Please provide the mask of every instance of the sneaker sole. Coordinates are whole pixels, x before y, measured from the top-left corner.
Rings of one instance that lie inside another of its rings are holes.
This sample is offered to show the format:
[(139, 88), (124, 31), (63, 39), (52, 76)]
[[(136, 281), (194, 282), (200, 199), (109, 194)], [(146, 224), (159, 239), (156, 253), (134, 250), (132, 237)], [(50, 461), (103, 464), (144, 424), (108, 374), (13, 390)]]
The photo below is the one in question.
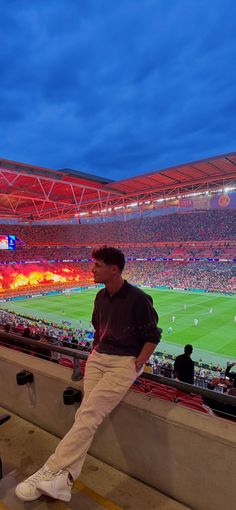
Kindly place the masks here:
[(32, 501), (36, 500), (40, 498), (42, 494), (42, 492), (38, 490), (38, 493), (40, 493), (36, 496), (35, 497), (29, 496), (28, 497), (23, 494), (19, 489), (19, 488), (16, 487), (15, 492), (16, 495), (20, 500), (25, 501)]

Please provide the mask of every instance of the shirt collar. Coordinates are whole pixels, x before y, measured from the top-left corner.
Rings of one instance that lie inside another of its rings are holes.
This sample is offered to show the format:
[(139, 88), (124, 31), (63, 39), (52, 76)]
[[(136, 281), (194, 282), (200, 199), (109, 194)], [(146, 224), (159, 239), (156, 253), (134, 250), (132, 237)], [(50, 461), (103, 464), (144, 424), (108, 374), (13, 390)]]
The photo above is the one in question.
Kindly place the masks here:
[(125, 298), (128, 292), (130, 285), (127, 281), (128, 280), (124, 280), (124, 282), (121, 288), (116, 293), (111, 296), (110, 295), (106, 288), (104, 289), (105, 293), (105, 295), (109, 297), (111, 299), (119, 297), (120, 298)]

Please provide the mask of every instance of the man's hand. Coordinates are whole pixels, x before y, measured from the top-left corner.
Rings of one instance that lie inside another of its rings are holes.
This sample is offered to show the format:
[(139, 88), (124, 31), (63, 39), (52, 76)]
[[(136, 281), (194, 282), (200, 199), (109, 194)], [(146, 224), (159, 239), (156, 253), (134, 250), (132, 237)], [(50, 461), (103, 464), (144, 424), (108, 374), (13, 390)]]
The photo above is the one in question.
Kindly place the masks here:
[(137, 373), (138, 372), (142, 369), (143, 365), (147, 364), (146, 363), (146, 360), (143, 360), (139, 358), (136, 358), (135, 363)]
[(143, 365), (145, 365), (149, 359), (156, 347), (156, 345), (151, 342), (146, 342), (143, 347), (141, 351), (135, 361), (136, 369), (137, 373), (138, 372), (142, 369)]

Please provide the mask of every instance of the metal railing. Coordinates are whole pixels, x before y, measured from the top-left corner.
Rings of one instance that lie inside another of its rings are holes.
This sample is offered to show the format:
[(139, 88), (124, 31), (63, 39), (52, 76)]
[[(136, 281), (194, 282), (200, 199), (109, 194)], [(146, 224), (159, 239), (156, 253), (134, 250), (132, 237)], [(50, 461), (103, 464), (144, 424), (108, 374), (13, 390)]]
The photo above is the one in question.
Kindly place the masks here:
[(46, 359), (44, 351), (52, 352), (56, 352), (72, 357), (74, 361), (73, 366), (72, 380), (76, 381), (82, 379), (83, 375), (80, 369), (80, 360), (87, 360), (88, 354), (80, 350), (62, 346), (56, 344), (24, 337), (14, 333), (7, 333), (4, 331), (0, 330), (0, 340), (1, 344), (7, 347), (17, 347), (21, 349), (25, 353), (30, 355), (29, 349), (25, 349), (25, 346), (30, 348), (40, 355), (45, 359), (49, 361), (53, 361), (49, 355)]

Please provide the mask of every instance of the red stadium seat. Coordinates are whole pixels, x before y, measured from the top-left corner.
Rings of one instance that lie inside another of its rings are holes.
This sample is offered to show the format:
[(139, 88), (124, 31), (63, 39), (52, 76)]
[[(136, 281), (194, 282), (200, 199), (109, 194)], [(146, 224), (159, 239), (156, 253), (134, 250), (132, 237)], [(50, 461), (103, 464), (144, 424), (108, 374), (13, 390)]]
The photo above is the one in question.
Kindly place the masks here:
[(201, 395), (198, 396), (198, 395), (195, 396), (191, 394), (191, 395), (186, 394), (180, 397), (177, 397), (176, 402), (181, 402), (192, 403), (194, 405), (202, 405), (204, 403)]
[(73, 362), (70, 360), (66, 358), (62, 358), (64, 357), (60, 358), (59, 363), (61, 365), (71, 368), (73, 368)]
[(182, 405), (180, 406), (186, 407), (193, 410), (199, 411), (206, 414), (212, 414), (208, 408), (207, 407), (200, 404), (194, 403), (196, 402), (189, 401), (185, 400), (187, 401), (181, 401), (177, 402), (177, 405)]
[(203, 399), (202, 395), (198, 394), (196, 394), (190, 393), (190, 394), (189, 396), (193, 399), (198, 402), (203, 403)]
[(159, 398), (163, 400), (164, 400), (175, 403), (175, 397), (167, 392), (163, 392), (156, 390), (150, 391), (147, 395), (151, 397)]
[(150, 389), (150, 391), (161, 391), (162, 393), (166, 393), (173, 396), (175, 399), (176, 397), (177, 390), (175, 388), (168, 386), (164, 384), (158, 383), (151, 381), (149, 385)]
[(134, 385), (136, 384), (132, 385), (130, 389), (133, 391), (142, 393), (146, 393), (145, 389), (144, 387), (140, 385)]
[(188, 396), (189, 394), (178, 389), (176, 391), (176, 398), (182, 398), (182, 397), (184, 398)]
[(85, 371), (86, 361), (84, 360), (80, 360), (80, 370), (83, 374)]

